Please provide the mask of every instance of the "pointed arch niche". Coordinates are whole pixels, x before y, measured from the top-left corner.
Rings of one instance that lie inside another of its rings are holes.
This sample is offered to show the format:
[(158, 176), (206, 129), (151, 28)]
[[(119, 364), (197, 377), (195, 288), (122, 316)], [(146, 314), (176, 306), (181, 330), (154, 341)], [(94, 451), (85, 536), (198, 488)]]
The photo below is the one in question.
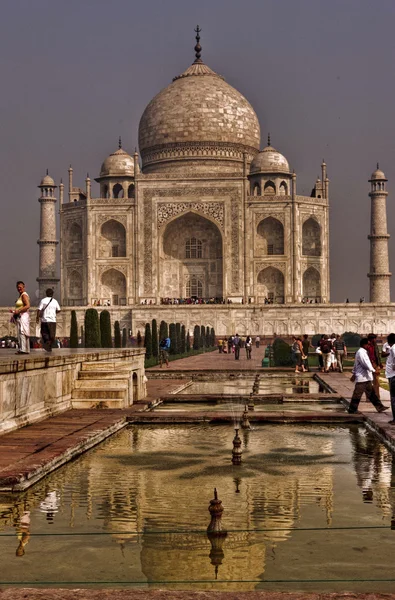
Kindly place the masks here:
[(223, 298), (223, 251), (222, 236), (218, 227), (208, 219), (193, 212), (189, 212), (176, 218), (168, 223), (162, 235), (159, 253), (159, 297), (164, 298), (187, 298), (193, 296), (199, 296), (203, 298)]
[(101, 277), (101, 297), (104, 302), (109, 300), (111, 305), (122, 305), (126, 304), (126, 279), (123, 273), (116, 269), (112, 268), (104, 272)]
[(267, 217), (259, 223), (257, 230), (259, 247), (262, 255), (284, 255), (284, 228), (281, 222), (277, 219), (273, 217)]
[(83, 305), (83, 287), (82, 276), (80, 272), (76, 270), (72, 270), (69, 274), (68, 279), (68, 283), (67, 288), (69, 304), (72, 305)]
[(310, 267), (303, 273), (303, 296), (311, 300), (321, 302), (321, 279), (319, 271), (315, 267)]
[(71, 226), (69, 231), (68, 238), (68, 249), (67, 256), (69, 260), (81, 259), (82, 257), (83, 242), (82, 241), (82, 228), (78, 223), (74, 222)]
[(126, 231), (124, 226), (119, 222), (113, 219), (104, 222), (101, 228), (99, 243), (99, 258), (126, 257)]
[(321, 228), (318, 222), (313, 217), (309, 217), (303, 224), (302, 231), (302, 254), (306, 256), (321, 256), (322, 249), (321, 244)]
[(280, 270), (271, 266), (260, 271), (257, 277), (257, 294), (261, 303), (266, 298), (274, 303), (284, 303), (284, 275)]

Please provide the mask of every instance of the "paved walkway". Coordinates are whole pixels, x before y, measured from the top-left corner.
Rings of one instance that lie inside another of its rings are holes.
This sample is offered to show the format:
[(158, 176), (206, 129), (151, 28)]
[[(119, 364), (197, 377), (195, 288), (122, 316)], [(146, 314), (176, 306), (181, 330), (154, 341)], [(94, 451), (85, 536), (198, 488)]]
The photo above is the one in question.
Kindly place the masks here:
[(246, 357), (246, 352), (243, 347), (240, 351), (240, 359), (236, 361), (234, 353), (228, 354), (221, 353), (217, 350), (200, 354), (170, 362), (167, 369), (165, 365), (162, 369), (158, 366), (150, 368), (148, 371), (164, 371), (168, 370), (173, 371), (186, 371), (205, 370), (209, 371), (216, 370), (227, 371), (231, 370), (244, 371), (254, 371), (263, 369), (261, 365), (266, 346), (261, 345), (259, 349), (253, 347), (252, 352), (252, 358), (248, 361)]

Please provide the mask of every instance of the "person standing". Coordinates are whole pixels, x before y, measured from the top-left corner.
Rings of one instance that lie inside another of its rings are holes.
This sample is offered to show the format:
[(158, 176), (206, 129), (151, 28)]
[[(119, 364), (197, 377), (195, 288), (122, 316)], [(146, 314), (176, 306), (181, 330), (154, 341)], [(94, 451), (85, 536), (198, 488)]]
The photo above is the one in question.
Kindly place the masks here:
[(57, 301), (54, 297), (54, 292), (52, 288), (48, 288), (46, 291), (46, 297), (41, 300), (36, 315), (36, 323), (40, 325), (40, 330), (43, 343), (43, 347), (45, 351), (50, 352), (52, 351), (52, 347), (56, 339), (56, 318), (61, 309)]
[(292, 346), (291, 350), (292, 350), (293, 359), (295, 366), (295, 373), (299, 373), (299, 369), (301, 369), (301, 373), (305, 371), (304, 367), (302, 363), (302, 353), (303, 351), (301, 339), (296, 337), (297, 336), (293, 336), (292, 339)]
[(343, 371), (343, 361), (347, 356), (347, 349), (344, 341), (341, 336), (337, 333), (336, 338), (334, 344), (334, 349), (337, 362), (338, 369), (341, 374)]
[(258, 334), (255, 339), (255, 343), (257, 350), (260, 346), (260, 337)]
[(235, 356), (235, 360), (239, 360), (241, 343), (241, 340), (238, 334), (237, 332), (233, 339), (233, 345)]
[(392, 418), (389, 422), (391, 425), (395, 425), (395, 333), (390, 333), (387, 338), (387, 344), (385, 350), (383, 345), (383, 351), (386, 352), (387, 358), (385, 370), (385, 375), (388, 380), (389, 384), (390, 398), (391, 400)]
[(376, 394), (379, 399), (380, 397), (380, 381), (379, 383), (380, 370), (384, 367), (381, 361), (380, 352), (377, 343), (377, 338), (376, 334), (372, 333), (368, 335), (368, 341), (369, 341), (367, 350), (372, 364), (375, 369), (375, 373), (373, 376), (373, 386)]
[(30, 353), (30, 315), (29, 317), (30, 301), (29, 297), (25, 289), (25, 283), (19, 280), (16, 285), (19, 296), (15, 304), (15, 308), (10, 311), (12, 314), (11, 321), (16, 325), (17, 329), (18, 350), (15, 354), (26, 354)]
[(169, 369), (169, 351), (171, 343), (170, 339), (171, 338), (167, 337), (162, 339), (159, 345), (159, 356), (160, 368), (162, 368), (163, 361), (164, 363), (165, 361), (167, 366)]
[(251, 336), (248, 335), (245, 342), (246, 355), (247, 359), (251, 359), (252, 341), (252, 340)]
[(371, 362), (367, 351), (368, 343), (368, 338), (362, 338), (360, 342), (360, 347), (355, 356), (355, 360), (351, 380), (356, 383), (349, 407), (348, 413), (353, 414), (358, 412), (359, 402), (364, 392), (367, 398), (374, 406), (379, 413), (389, 409), (389, 407), (383, 405), (375, 393), (372, 382), (375, 369)]
[(323, 372), (328, 373), (331, 365), (331, 356), (332, 344), (329, 338), (328, 339), (328, 335), (324, 335), (320, 342), (320, 347), (322, 355), (323, 365)]
[(302, 359), (302, 363), (306, 371), (310, 371), (309, 367), (308, 356), (311, 343), (307, 334), (303, 334), (302, 344), (302, 348), (303, 352)]

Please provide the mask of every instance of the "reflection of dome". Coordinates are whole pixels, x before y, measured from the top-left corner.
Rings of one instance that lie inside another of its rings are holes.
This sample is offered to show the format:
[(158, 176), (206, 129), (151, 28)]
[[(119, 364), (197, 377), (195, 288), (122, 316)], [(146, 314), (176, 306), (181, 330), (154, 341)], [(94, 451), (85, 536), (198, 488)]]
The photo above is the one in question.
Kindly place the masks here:
[(134, 164), (133, 159), (126, 151), (119, 147), (117, 151), (114, 152), (107, 157), (102, 164), (100, 173), (100, 177), (116, 176), (120, 177), (127, 176), (134, 177)]
[(371, 180), (383, 180), (387, 181), (386, 177), (383, 171), (379, 168), (379, 164), (377, 162), (377, 169), (373, 172), (371, 176)]
[(172, 83), (157, 94), (147, 106), (141, 118), (139, 128), (139, 145), (144, 167), (154, 163), (185, 160), (205, 161), (206, 166), (210, 159), (243, 162), (243, 151), (250, 155), (249, 161), (259, 148), (260, 140), (260, 129), (257, 117), (252, 107), (244, 96), (208, 67), (198, 58), (184, 73), (174, 79)]
[(264, 172), (269, 173), (289, 173), (290, 171), (289, 164), (286, 158), (279, 152), (271, 146), (269, 141), (269, 145), (256, 155), (251, 163), (250, 172), (251, 174)]
[(47, 176), (44, 176), (40, 184), (40, 186), (50, 186), (54, 187), (55, 185), (55, 183), (52, 177), (48, 175), (48, 171), (46, 175)]

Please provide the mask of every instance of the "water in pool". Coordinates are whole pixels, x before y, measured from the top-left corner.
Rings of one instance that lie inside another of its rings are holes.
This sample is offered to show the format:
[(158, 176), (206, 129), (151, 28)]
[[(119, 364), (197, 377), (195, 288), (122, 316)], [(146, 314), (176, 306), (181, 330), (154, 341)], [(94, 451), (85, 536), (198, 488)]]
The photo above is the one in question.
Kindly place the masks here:
[[(259, 394), (311, 394), (326, 393), (327, 391), (320, 383), (312, 378), (278, 377), (262, 376), (259, 383)], [(179, 394), (247, 394), (251, 392), (254, 381), (254, 378), (238, 378), (240, 379), (208, 381), (196, 381), (179, 392)]]
[[(370, 432), (359, 426), (278, 425), (258, 426), (252, 431), (243, 431), (243, 464), (238, 467), (231, 464), (233, 429), (228, 426), (134, 426), (121, 432), (21, 495), (0, 497), (0, 550), (2, 559), (1, 584), (50, 585), (140, 586), (173, 589), (365, 591), (390, 591), (394, 590), (393, 555), (395, 532), (390, 528), (395, 508), (395, 466), (392, 455)], [(221, 549), (213, 552), (205, 531), (209, 522), (208, 506), (216, 486), (224, 507), (223, 525), (229, 531)]]

